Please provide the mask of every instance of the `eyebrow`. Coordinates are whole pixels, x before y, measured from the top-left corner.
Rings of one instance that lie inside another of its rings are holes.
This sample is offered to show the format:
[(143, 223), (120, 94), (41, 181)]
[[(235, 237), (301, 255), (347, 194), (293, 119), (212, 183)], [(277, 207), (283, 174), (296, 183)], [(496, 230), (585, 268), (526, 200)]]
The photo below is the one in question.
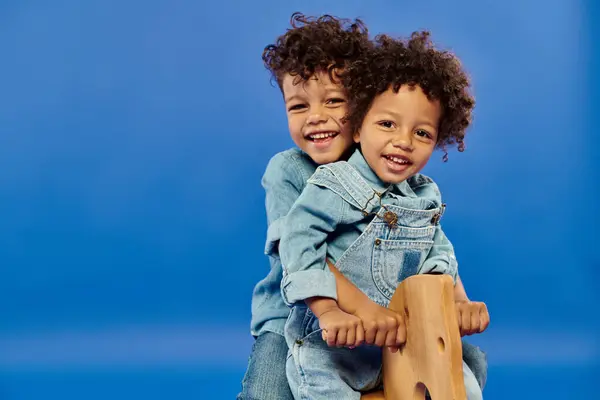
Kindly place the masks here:
[(344, 95), (345, 94), (343, 89), (341, 88), (337, 88), (338, 87), (334, 88), (326, 88), (325, 90), (325, 94), (328, 95), (333, 93), (336, 94)]
[[(399, 119), (402, 119), (402, 115), (390, 109), (383, 109), (379, 111), (378, 110), (377, 114), (388, 114), (393, 116)], [(436, 125), (432, 120), (428, 119), (419, 119), (417, 125), (428, 125), (432, 127), (436, 127)]]
[[(325, 88), (324, 91), (326, 96), (328, 95), (335, 94), (344, 95), (344, 91), (343, 88), (331, 87), (327, 88)], [(297, 94), (294, 94), (287, 98), (284, 98), (284, 103), (288, 103), (295, 100), (303, 101), (304, 100), (302, 96)]]
[(284, 102), (287, 103), (292, 102), (290, 101), (298, 100), (298, 101), (302, 100), (302, 97), (298, 95), (293, 95), (289, 97), (284, 99)]

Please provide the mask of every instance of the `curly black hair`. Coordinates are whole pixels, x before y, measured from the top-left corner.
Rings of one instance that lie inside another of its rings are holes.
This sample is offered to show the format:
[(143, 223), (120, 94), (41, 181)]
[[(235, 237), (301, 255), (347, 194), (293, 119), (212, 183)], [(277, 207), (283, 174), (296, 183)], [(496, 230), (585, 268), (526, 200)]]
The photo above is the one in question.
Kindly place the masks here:
[(264, 49), (262, 56), (264, 64), (282, 90), (282, 81), (286, 74), (290, 74), (300, 80), (306, 80), (312, 77), (316, 71), (325, 71), (329, 73), (330, 78), (334, 79), (334, 73), (343, 68), (351, 61), (356, 60), (368, 48), (373, 47), (368, 37), (368, 30), (363, 22), (359, 19), (351, 20), (341, 19), (328, 15), (323, 15), (319, 17), (309, 17), (297, 12), (292, 15), (290, 23), (292, 28), (287, 30), (285, 34), (278, 37), (275, 44), (267, 45)]
[(472, 120), (472, 111), (476, 102), (470, 92), (470, 81), (457, 57), (450, 52), (436, 49), (430, 39), (430, 33), (426, 31), (412, 33), (409, 39), (396, 39), (386, 35), (380, 35), (375, 38), (375, 46), (360, 59), (348, 66), (342, 75), (342, 81), (348, 93), (348, 115), (346, 120), (353, 132), (358, 132), (367, 113), (376, 97), (391, 88), (397, 93), (402, 85), (420, 86), (430, 100), (438, 100), (442, 108), (442, 114), (436, 147), (444, 151), (444, 161), (447, 161), (447, 148), (455, 144), (460, 152), (464, 151), (464, 142), (465, 132)]

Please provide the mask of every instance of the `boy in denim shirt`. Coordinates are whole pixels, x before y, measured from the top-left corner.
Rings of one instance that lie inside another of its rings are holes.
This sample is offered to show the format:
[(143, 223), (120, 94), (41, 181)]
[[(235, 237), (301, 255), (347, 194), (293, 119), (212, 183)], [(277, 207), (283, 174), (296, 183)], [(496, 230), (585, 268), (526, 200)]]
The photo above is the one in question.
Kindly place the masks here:
[[(279, 252), (284, 271), (281, 285), (283, 300), (293, 308), (285, 326), (285, 337), (291, 353), (286, 367), (289, 384), (295, 399), (360, 399), (361, 393), (379, 387), (382, 357), (380, 345), (394, 347), (405, 340), (401, 329), (365, 330), (344, 307), (346, 294), (336, 290), (335, 274), (326, 261), (334, 261), (336, 268), (378, 306), (387, 306), (399, 282), (416, 273), (446, 273), (457, 279), (457, 263), (452, 246), (438, 224), (445, 207), (436, 183), (419, 172), (427, 163), (434, 149), (457, 144), (459, 151), (463, 151), (465, 131), (470, 123), (474, 101), (469, 92), (469, 81), (456, 58), (450, 53), (437, 50), (431, 44), (428, 33), (414, 33), (408, 41), (395, 40), (383, 35), (377, 38), (377, 48), (369, 52), (360, 60), (349, 64), (342, 73), (344, 85), (349, 95), (348, 124), (354, 140), (360, 146), (349, 159), (318, 167), (278, 230), (280, 235)], [(468, 400), (482, 399), (481, 388), (468, 365), (463, 364)], [(468, 321), (460, 321), (463, 333), (474, 325), (481, 331), (487, 326), (487, 310), (468, 314)]]
[[(251, 333), (256, 339), (238, 399), (281, 400), (292, 399), (285, 372), (285, 364), (288, 348), (283, 335), (284, 325), (290, 310), (282, 299), (280, 288), (282, 272), (277, 246), (283, 219), (304, 188), (308, 179), (320, 164), (346, 159), (353, 150), (354, 144), (350, 132), (344, 129), (343, 118), (347, 114), (346, 95), (338, 81), (329, 75), (336, 70), (330, 67), (344, 67), (359, 57), (366, 48), (371, 47), (366, 29), (360, 20), (346, 21), (327, 16), (316, 19), (294, 13), (291, 29), (279, 38), (275, 44), (266, 47), (263, 56), (264, 63), (276, 79), (284, 97), (291, 136), (300, 149), (290, 149), (274, 156), (267, 167), (262, 182), (266, 192), (266, 204), (269, 229), (266, 252), (269, 256), (271, 267), (269, 274), (255, 286), (253, 295)], [(330, 269), (335, 276), (338, 293), (350, 293), (339, 298), (346, 311), (359, 316), (357, 326), (363, 320), (376, 328), (370, 331), (396, 330), (399, 326), (395, 313), (366, 301), (363, 294), (335, 269)], [(483, 353), (476, 348), (465, 343), (463, 347), (466, 356), (469, 349), (473, 361), (482, 365), (476, 369), (485, 380), (486, 366)], [(456, 287), (465, 299), (464, 289), (459, 279)]]
[[(289, 313), (289, 307), (283, 302), (280, 289), (282, 273), (277, 246), (282, 220), (302, 191), (308, 179), (319, 165), (348, 158), (354, 145), (351, 133), (344, 128), (343, 119), (347, 115), (346, 95), (335, 73), (358, 58), (366, 48), (372, 46), (366, 28), (360, 20), (348, 21), (326, 16), (312, 19), (296, 12), (292, 17), (292, 27), (273, 44), (266, 47), (263, 54), (263, 61), (276, 80), (284, 98), (290, 134), (298, 148), (279, 153), (271, 159), (264, 174), (262, 182), (266, 192), (266, 208), (268, 227), (267, 252), (271, 266), (269, 274), (256, 285), (253, 294), (251, 332), (256, 339), (238, 400), (284, 400), (292, 398), (285, 372), (285, 364), (288, 348), (283, 335), (284, 325)], [(330, 288), (330, 295), (336, 295), (335, 281)]]

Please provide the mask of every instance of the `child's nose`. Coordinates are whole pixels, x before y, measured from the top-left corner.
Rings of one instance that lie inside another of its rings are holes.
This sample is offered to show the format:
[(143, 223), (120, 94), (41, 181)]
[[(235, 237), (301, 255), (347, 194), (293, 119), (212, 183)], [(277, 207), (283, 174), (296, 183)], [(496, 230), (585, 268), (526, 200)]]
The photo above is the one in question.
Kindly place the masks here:
[(307, 124), (316, 124), (327, 121), (327, 117), (326, 113), (325, 113), (320, 110), (315, 110), (310, 113), (306, 121)]
[(413, 149), (412, 135), (408, 132), (401, 132), (393, 137), (392, 141), (392, 145), (397, 148), (399, 148), (405, 151), (412, 151)]

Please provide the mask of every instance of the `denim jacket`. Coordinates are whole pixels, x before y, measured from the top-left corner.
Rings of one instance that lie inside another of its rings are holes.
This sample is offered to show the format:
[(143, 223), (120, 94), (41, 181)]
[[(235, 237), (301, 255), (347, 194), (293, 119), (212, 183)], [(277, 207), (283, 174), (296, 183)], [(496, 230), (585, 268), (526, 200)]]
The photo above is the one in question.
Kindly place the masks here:
[[(356, 196), (348, 190), (336, 176), (331, 166), (342, 162), (319, 167), (289, 212), (283, 224), (279, 227), (280, 233), (279, 253), (283, 267), (282, 294), (284, 302), (291, 306), (308, 298), (317, 296), (337, 299), (335, 289), (335, 279), (326, 264), (326, 257), (335, 263), (358, 238), (373, 219), (375, 214), (383, 209), (378, 200), (370, 202), (367, 216), (364, 209), (354, 200)], [(347, 162), (360, 175), (373, 190), (381, 193), (381, 205), (396, 206), (411, 210), (443, 210), (440, 193), (436, 184), (428, 177), (418, 174), (398, 184), (388, 185), (381, 181), (371, 169), (358, 149)], [(453, 248), (439, 225), (439, 220), (434, 220), (431, 246), (417, 273), (448, 273), (456, 280), (457, 264)], [(398, 225), (410, 226), (410, 221), (399, 221)], [(363, 269), (368, 273), (368, 266), (355, 266)], [(404, 218), (411, 218), (409, 211)]]
[(278, 251), (278, 243), (284, 218), (305, 187), (307, 181), (317, 168), (317, 164), (304, 152), (296, 148), (293, 148), (279, 153), (272, 157), (267, 166), (262, 179), (262, 185), (265, 190), (265, 199), (268, 230), (265, 251), (269, 258), (270, 269), (266, 277), (256, 284), (253, 292), (252, 305), (251, 334), (256, 336), (268, 331), (283, 335), (285, 322), (289, 314), (289, 308), (282, 300), (280, 287), (282, 276), (282, 269)]

